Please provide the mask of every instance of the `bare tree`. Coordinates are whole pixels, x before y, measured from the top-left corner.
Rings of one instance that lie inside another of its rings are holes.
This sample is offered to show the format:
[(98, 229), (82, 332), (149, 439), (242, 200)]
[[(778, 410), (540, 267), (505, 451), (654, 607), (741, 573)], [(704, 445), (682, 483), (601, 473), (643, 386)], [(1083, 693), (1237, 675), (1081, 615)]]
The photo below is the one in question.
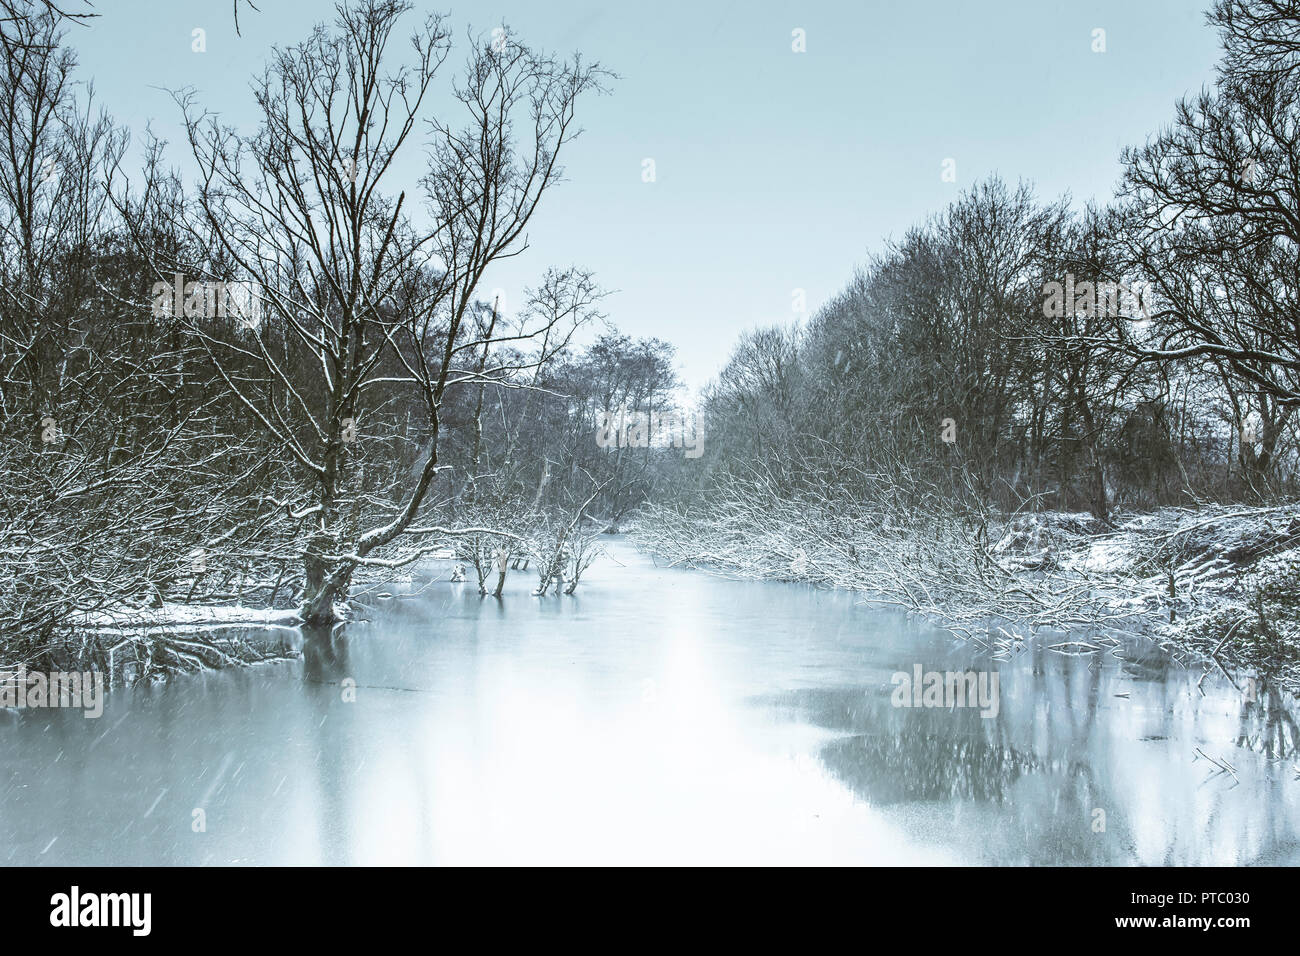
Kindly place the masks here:
[[(1141, 148), (1127, 150), (1122, 221), (1117, 232), (1131, 268), (1140, 271), (1154, 286), (1155, 309), (1139, 333), (1113, 335), (1132, 356), (1161, 363), (1188, 361), (1208, 363), (1216, 370), (1241, 417), (1234, 432), (1256, 432), (1243, 459), (1250, 483), (1264, 482), (1276, 460), (1280, 442), (1300, 400), (1300, 306), (1295, 278), (1300, 271), (1300, 141), (1295, 118), (1300, 114), (1300, 77), (1228, 72), (1216, 88), (1178, 106), (1175, 125)], [(1226, 62), (1258, 61), (1260, 50), (1247, 54), (1234, 45)], [(1247, 413), (1259, 426), (1248, 429)]]
[[(426, 123), (433, 142), (422, 184), (427, 215), (416, 217), (406, 191), (385, 191), (427, 110), (432, 85), (451, 48), (442, 18), (429, 17), (411, 39), (412, 60), (389, 70), (395, 28), (410, 5), (392, 0), (340, 6), (333, 28), (318, 27), (306, 42), (278, 52), (255, 90), (263, 124), (256, 135), (244, 137), (194, 108), (193, 97), (182, 95), (190, 144), (202, 168), (195, 236), (206, 233), (209, 268), (252, 283), (264, 299), (269, 321), (260, 331), (233, 341), (190, 326), (227, 388), (293, 461), (304, 488), (289, 510), (311, 520), (312, 532), (304, 548), (304, 619), (313, 623), (335, 619), (356, 567), (390, 567), (419, 557), (421, 546), (390, 552), (398, 539), (446, 534), (449, 528), (425, 522), (429, 492), (438, 473), (443, 406), (451, 389), (484, 380), (475, 359), (493, 342), (547, 340), (533, 361), (545, 363), (568, 341), (557, 320), (536, 312), (523, 314), (512, 328), (476, 328), (471, 307), (488, 266), (524, 248), (525, 230), (543, 195), (561, 176), (558, 153), (576, 134), (575, 105), (603, 76), (598, 67), (555, 61), (513, 41), (476, 43), (453, 96), (469, 116), (464, 126), (434, 116)], [(409, 477), (380, 488), (364, 486), (357, 455), (394, 392), (419, 406), (428, 438)], [(279, 348), (270, 341), (273, 329), (284, 338)]]
[[(53, 24), (57, 26), (64, 23), (85, 24), (99, 14), (84, 10), (70, 9), (68, 4), (60, 4), (50, 0), (0, 0), (0, 48), (6, 57), (11, 58), (21, 53), (53, 50), (58, 44), (58, 40), (47, 35), (42, 27), (32, 30), (33, 24)], [(88, 0), (82, 0), (81, 7), (92, 7)]]
[(1280, 80), (1291, 78), (1300, 66), (1300, 3), (1295, 0), (1217, 0), (1207, 17), (1209, 24), (1218, 28), (1226, 53), (1219, 67), (1221, 74), (1230, 77), (1251, 77), (1255, 79)]

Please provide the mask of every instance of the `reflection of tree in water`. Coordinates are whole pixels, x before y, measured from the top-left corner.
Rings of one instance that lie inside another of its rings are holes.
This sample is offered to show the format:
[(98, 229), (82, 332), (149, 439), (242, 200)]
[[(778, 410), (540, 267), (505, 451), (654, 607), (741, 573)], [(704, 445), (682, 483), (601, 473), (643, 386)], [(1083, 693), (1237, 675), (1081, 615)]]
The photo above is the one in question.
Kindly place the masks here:
[[(826, 744), (819, 753), (827, 769), (869, 805), (902, 809), (905, 820), (915, 819), (919, 837), (936, 840), (983, 863), (1014, 865), (1135, 863), (1130, 835), (1118, 803), (1107, 794), (1088, 763), (1069, 755), (1085, 751), (1095, 691), (1090, 674), (1087, 699), (1065, 698), (1080, 722), (1063, 726), (1046, 756), (1011, 744), (1007, 720), (981, 719), (978, 709), (895, 708), (884, 691), (850, 688), (800, 691), (767, 703), (788, 708), (793, 717), (848, 734)], [(1093, 810), (1107, 808), (1104, 832), (1093, 831)], [(953, 821), (949, 830), (934, 830), (934, 816)], [(916, 818), (908, 804), (923, 812)]]
[(913, 733), (901, 738), (892, 734), (860, 735), (838, 739), (823, 748), (821, 755), (828, 768), (870, 803), (880, 805), (919, 800), (969, 799), (1002, 801), (1010, 784), (1029, 772), (1060, 771), (1029, 754), (991, 743), (980, 735), (954, 736), (950, 734)]
[(1162, 649), (1148, 641), (1128, 640), (1121, 644), (1113, 656), (1119, 660), (1121, 673), (1137, 681), (1157, 683), (1162, 683), (1167, 680), (1172, 668), (1170, 659)]
[(1237, 745), (1275, 759), (1288, 758), (1300, 754), (1300, 732), (1289, 704), (1278, 686), (1260, 683), (1257, 693), (1257, 700), (1253, 701), (1243, 694)]
[[(335, 726), (348, 714), (342, 696), (342, 681), (350, 675), (348, 639), (343, 626), (303, 626), (304, 641), (302, 650), (304, 679), (311, 683), (325, 685), (312, 697), (319, 719), (314, 728), (320, 745), (312, 762), (318, 781), (317, 827), (320, 862), (327, 865), (353, 865), (354, 843), (352, 829), (354, 793), (346, 784), (352, 777), (352, 770), (357, 764), (357, 756), (353, 751), (351, 735)], [(333, 716), (333, 723), (325, 724)]]
[[(107, 673), (110, 683), (134, 684), (165, 674), (186, 671), (201, 675), (208, 671), (240, 664), (246, 665), (295, 657), (298, 652), (285, 630), (236, 624), (197, 629), (169, 626), (143, 630), (139, 633), (126, 636), (109, 649), (111, 641), (100, 641), (100, 651), (90, 656), (94, 666)], [(78, 670), (77, 656), (64, 653), (49, 656), (47, 662), (52, 670)]]
[(302, 629), (304, 640), (302, 651), (304, 677), (310, 682), (338, 684), (349, 675), (347, 639), (342, 626), (314, 626), (304, 625)]
[[(1059, 659), (1031, 648), (1015, 675), (1004, 674), (998, 718), (981, 719), (977, 709), (892, 707), (888, 671), (866, 686), (803, 690), (767, 700), (764, 705), (787, 711), (791, 720), (826, 728), (837, 735), (820, 750), (826, 769), (866, 804), (886, 811), (916, 839), (939, 844), (974, 861), (1004, 865), (1137, 864), (1149, 865), (1270, 864), (1294, 860), (1297, 850), (1296, 807), (1284, 799), (1249, 799), (1239, 784), (1267, 798), (1292, 785), (1290, 767), (1300, 754), (1300, 720), (1286, 693), (1260, 680), (1253, 696), (1238, 677), (1241, 704), (1234, 737), (1238, 746), (1261, 755), (1239, 782), (1230, 775), (1205, 783), (1200, 764), (1192, 765), (1199, 732), (1220, 733), (1225, 702), (1223, 688), (1197, 695), (1195, 673), (1161, 681), (1158, 661), (1137, 655), (1123, 666), (1125, 696), (1088, 659)], [(1150, 744), (1151, 764), (1144, 763), (1142, 740), (1170, 741)], [(1224, 746), (1206, 752), (1236, 763)], [(1093, 829), (1099, 811), (1104, 812), (1105, 830)], [(936, 661), (929, 670), (955, 669)], [(1198, 722), (1189, 737), (1187, 720)], [(1115, 747), (1112, 736), (1131, 745)]]
[(1003, 801), (1009, 786), (1026, 774), (1047, 773), (1071, 777), (1090, 773), (1086, 764), (1062, 759), (1045, 759), (1008, 743), (1004, 722), (981, 717), (978, 708), (893, 708), (887, 695), (867, 693), (860, 687), (803, 691), (783, 698), (781, 702), (807, 721), (830, 729), (854, 733), (825, 745), (821, 754), (829, 768), (863, 798), (880, 805), (917, 800), (964, 799)]

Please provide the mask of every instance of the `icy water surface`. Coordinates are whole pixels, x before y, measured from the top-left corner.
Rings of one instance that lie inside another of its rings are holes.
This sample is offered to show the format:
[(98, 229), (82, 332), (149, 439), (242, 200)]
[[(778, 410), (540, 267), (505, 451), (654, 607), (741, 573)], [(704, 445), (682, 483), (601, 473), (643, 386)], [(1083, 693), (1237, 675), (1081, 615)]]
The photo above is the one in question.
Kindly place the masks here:
[[(515, 574), (504, 600), (480, 599), (472, 585), (439, 584), (335, 638), (306, 637), (302, 660), (176, 679), (169, 684), (112, 693), (99, 720), (71, 711), (0, 712), (0, 864), (476, 864), (481, 863), (1300, 864), (1300, 756), (1269, 757), (1295, 744), (1295, 717), (1266, 688), (1252, 704), (1221, 675), (1184, 670), (1148, 648), (1070, 658), (1033, 647), (1005, 662), (848, 596), (790, 584), (722, 580), (699, 572), (662, 569), (618, 540), (573, 597), (531, 598), (532, 575)], [(1000, 695), (996, 718), (972, 709), (894, 707), (892, 675), (918, 664), (928, 671), (997, 670)], [(345, 701), (344, 680), (356, 681), (355, 702)]]

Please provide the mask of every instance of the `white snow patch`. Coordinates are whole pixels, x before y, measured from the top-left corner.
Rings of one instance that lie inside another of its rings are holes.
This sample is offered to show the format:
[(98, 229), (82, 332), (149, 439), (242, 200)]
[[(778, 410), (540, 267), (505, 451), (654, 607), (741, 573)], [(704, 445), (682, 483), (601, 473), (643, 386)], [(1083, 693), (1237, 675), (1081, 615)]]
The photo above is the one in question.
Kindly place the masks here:
[(89, 613), (73, 619), (73, 626), (85, 628), (120, 628), (153, 626), (164, 627), (179, 627), (225, 625), (295, 625), (301, 622), (298, 611), (294, 609), (263, 609), (234, 606), (212, 606), (173, 604), (166, 604), (159, 608), (121, 608)]
[(1086, 549), (1079, 553), (1069, 555), (1063, 563), (1068, 570), (1079, 570), (1092, 573), (1113, 573), (1123, 568), (1130, 560), (1131, 550), (1127, 541), (1115, 538), (1104, 538), (1091, 541)]

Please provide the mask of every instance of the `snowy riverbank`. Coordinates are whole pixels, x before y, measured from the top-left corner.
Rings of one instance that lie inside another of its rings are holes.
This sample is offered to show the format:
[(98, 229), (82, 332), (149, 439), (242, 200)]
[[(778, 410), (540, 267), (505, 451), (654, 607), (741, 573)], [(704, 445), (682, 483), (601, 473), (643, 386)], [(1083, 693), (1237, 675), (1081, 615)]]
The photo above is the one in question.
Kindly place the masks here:
[(1203, 506), (1115, 516), (1108, 524), (1087, 515), (1050, 512), (978, 520), (924, 519), (907, 522), (840, 503), (833, 514), (793, 501), (781, 513), (761, 522), (750, 519), (750, 509), (714, 509), (685, 514), (659, 510), (648, 515), (636, 537), (643, 548), (672, 564), (697, 566), (733, 576), (794, 580), (862, 592), (872, 601), (894, 604), (931, 617), (954, 632), (1006, 654), (1038, 634), (1106, 637), (1107, 633), (1141, 634), (1159, 643), (1181, 661), (1211, 661), (1222, 668), (1269, 677), (1294, 693), (1300, 692), (1300, 503), (1268, 507)]

